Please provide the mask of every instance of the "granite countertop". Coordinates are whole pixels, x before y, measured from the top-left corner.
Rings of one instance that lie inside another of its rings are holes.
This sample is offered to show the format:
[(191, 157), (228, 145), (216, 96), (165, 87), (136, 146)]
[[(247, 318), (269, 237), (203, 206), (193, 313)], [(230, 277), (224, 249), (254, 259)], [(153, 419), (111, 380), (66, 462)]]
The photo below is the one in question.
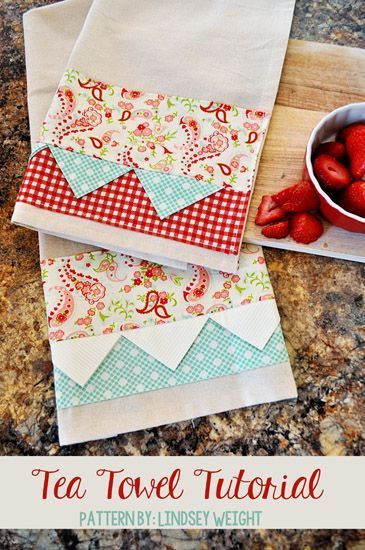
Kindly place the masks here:
[[(364, 388), (363, 384), (365, 335), (365, 265), (270, 249), (264, 250), (282, 318), (282, 324), (299, 393), (298, 400), (258, 406), (125, 435), (106, 440), (60, 448), (58, 442), (52, 370), (47, 337), (45, 313), (39, 272), (37, 234), (26, 229), (11, 226), (9, 220), (30, 149), (26, 102), (26, 90), (21, 15), (30, 8), (51, 3), (46, 0), (2, 0), (0, 14), (4, 37), (0, 59), (2, 74), (0, 103), (2, 116), (0, 214), (1, 241), (0, 272), (0, 351), (1, 355), (0, 450), (1, 455), (193, 455), (364, 455)], [(365, 540), (363, 533), (354, 531), (119, 531), (67, 531), (5, 531), (0, 534), (0, 547), (5, 548), (97, 548), (101, 547), (196, 548), (237, 548), (243, 545), (248, 548), (364, 548)], [(317, 1), (297, 0), (291, 36), (295, 38), (363, 47), (365, 40), (361, 25), (362, 0), (347, 2), (343, 0)]]

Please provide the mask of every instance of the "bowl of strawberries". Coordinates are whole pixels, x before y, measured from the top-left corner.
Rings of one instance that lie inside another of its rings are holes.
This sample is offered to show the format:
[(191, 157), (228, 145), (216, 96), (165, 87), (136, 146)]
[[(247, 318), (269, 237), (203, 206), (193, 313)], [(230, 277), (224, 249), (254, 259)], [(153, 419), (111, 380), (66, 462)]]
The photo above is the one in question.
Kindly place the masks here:
[(311, 133), (307, 146), (303, 179), (309, 179), (313, 185), (319, 197), (319, 208), (324, 217), (333, 224), (351, 232), (365, 233), (365, 103), (355, 103), (338, 108), (324, 117)]
[(325, 116), (313, 130), (310, 136), (306, 151), (302, 180), (272, 195), (262, 195), (255, 219), (255, 224), (262, 227), (261, 233), (266, 237), (272, 239), (290, 238), (298, 243), (307, 245), (319, 239), (325, 230), (319, 212), (332, 224), (354, 233), (365, 233), (365, 103), (355, 103), (339, 108)]

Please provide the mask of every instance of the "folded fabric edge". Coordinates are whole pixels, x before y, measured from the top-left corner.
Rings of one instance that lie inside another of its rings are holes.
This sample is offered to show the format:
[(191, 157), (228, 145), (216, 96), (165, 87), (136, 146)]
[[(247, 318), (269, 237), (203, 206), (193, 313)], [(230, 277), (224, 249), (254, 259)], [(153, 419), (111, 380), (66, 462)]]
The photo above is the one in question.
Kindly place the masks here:
[(116, 333), (111, 333), (90, 337), (71, 339), (62, 341), (50, 342), (51, 351), (53, 364), (75, 382), (83, 387), (99, 366), (119, 339), (120, 335)]
[(229, 410), (265, 403), (297, 398), (297, 391), (289, 361), (274, 365), (221, 378), (208, 380), (146, 393), (134, 395), (96, 403), (61, 409), (57, 409), (60, 446), (113, 437), (121, 434), (188, 420), (194, 418), (216, 414)]
[[(199, 317), (132, 330), (127, 330), (121, 333), (121, 336), (127, 339), (154, 358), (173, 371), (175, 371), (190, 348), (194, 343), (200, 332), (208, 320), (208, 316), (197, 316)], [(168, 345), (173, 342), (173, 346)]]
[[(38, 232), (39, 240), (39, 255), (40, 261), (55, 258), (72, 256), (78, 254), (85, 254), (91, 252), (97, 252), (101, 249), (92, 245), (64, 239), (41, 232)], [(181, 262), (172, 260), (159, 256), (152, 255), (145, 253), (142, 258), (133, 250), (124, 248), (126, 249), (121, 249), (120, 253), (137, 258), (142, 259), (161, 265), (186, 271), (188, 264), (185, 262)]]
[[(71, 240), (79, 239), (85, 243), (104, 248), (109, 248), (117, 252), (122, 252), (126, 249), (132, 249), (136, 252), (136, 256), (143, 256), (147, 248), (150, 253), (166, 258), (166, 264), (170, 260), (176, 261), (176, 257), (181, 261), (231, 273), (237, 271), (238, 266), (239, 254), (228, 254), (205, 248), (147, 234), (141, 234), (137, 232), (112, 226), (105, 227), (102, 223), (55, 212), (51, 216), (47, 210), (22, 202), (16, 202), (11, 222), (38, 231)], [(37, 226), (33, 225), (36, 218)]]
[(210, 317), (219, 324), (243, 340), (262, 351), (280, 322), (280, 318), (275, 299), (270, 299), (247, 304), (211, 314)]

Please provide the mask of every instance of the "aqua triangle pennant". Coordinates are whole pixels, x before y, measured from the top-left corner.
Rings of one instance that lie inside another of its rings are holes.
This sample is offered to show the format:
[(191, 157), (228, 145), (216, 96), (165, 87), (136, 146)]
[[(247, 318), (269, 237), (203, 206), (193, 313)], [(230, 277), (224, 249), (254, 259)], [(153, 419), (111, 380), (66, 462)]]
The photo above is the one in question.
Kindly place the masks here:
[(79, 198), (99, 188), (123, 175), (131, 170), (132, 168), (110, 161), (95, 158), (85, 154), (65, 150), (61, 148), (49, 145), (52, 154), (64, 176), (76, 197)]
[(145, 170), (139, 169), (134, 170), (157, 213), (161, 219), (165, 218), (186, 207), (213, 194), (222, 189), (221, 185), (203, 182), (190, 177)]

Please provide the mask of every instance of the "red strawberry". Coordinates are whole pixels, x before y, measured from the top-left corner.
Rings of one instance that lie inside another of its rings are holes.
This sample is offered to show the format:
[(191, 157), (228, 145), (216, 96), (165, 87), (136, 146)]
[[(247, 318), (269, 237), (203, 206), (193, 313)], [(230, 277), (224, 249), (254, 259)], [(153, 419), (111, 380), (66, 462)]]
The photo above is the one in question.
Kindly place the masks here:
[(292, 216), (290, 231), (290, 235), (295, 241), (300, 243), (307, 244), (317, 240), (323, 233), (323, 225), (320, 219), (310, 213), (297, 213)]
[(262, 229), (262, 234), (267, 237), (270, 238), (279, 239), (287, 237), (289, 233), (289, 220), (284, 220), (267, 226)]
[(315, 149), (314, 153), (313, 158), (315, 158), (322, 154), (326, 154), (331, 156), (335, 158), (340, 161), (345, 159), (346, 155), (346, 151), (345, 147), (342, 143), (333, 141), (331, 142), (326, 142), (321, 144)]
[(351, 184), (342, 192), (340, 196), (339, 203), (344, 209), (352, 213), (360, 216), (365, 218), (365, 181), (356, 181)]
[(341, 189), (349, 184), (351, 180), (350, 173), (346, 167), (333, 157), (324, 154), (318, 156), (315, 160), (313, 164), (314, 173), (321, 184), (328, 190), (333, 191)]
[(348, 155), (350, 162), (350, 169), (355, 179), (361, 179), (365, 174), (365, 124), (362, 125), (357, 125), (357, 128), (353, 127), (346, 137), (345, 142), (346, 147)]
[(278, 206), (270, 195), (266, 195), (262, 197), (255, 220), (256, 225), (265, 225), (271, 222), (280, 220), (285, 217), (286, 213), (285, 210), (279, 207)]
[(311, 181), (308, 170), (306, 164), (304, 164), (302, 172), (302, 181)]
[(272, 196), (274, 201), (287, 212), (303, 212), (317, 209), (319, 205), (319, 199), (313, 185), (308, 181), (304, 181), (286, 188), (278, 193)]
[(336, 140), (345, 143), (345, 142), (348, 136), (352, 131), (362, 127), (363, 129), (365, 126), (365, 122), (357, 122), (359, 123), (354, 123), (347, 126), (340, 131), (337, 136)]

